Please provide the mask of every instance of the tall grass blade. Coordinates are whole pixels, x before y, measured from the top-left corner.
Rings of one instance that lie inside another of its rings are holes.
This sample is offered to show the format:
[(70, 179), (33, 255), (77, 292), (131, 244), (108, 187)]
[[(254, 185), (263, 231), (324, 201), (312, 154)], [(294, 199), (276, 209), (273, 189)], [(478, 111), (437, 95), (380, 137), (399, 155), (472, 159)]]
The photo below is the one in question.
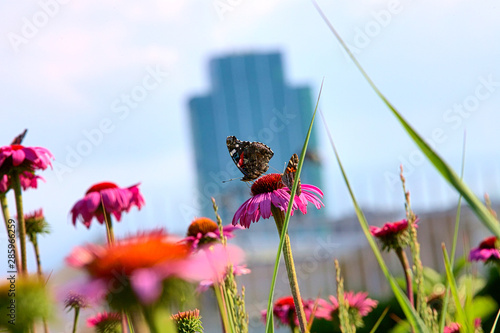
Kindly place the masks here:
[[(460, 195), (458, 200), (453, 238), (451, 254), (451, 266), (453, 269), (455, 262), (456, 246), (458, 239), (459, 224), (460, 220), (461, 210), (462, 195)], [(439, 330), (442, 332), (445, 326), (445, 322), (449, 300), (450, 285), (446, 282), (446, 289), (444, 297), (442, 310), (441, 314)], [(465, 166), (466, 137), (464, 132), (463, 146), (462, 155), (461, 169), (461, 173), (460, 178), (463, 179)]]
[(378, 328), (383, 320), (387, 314), (390, 308), (389, 306), (387, 307), (386, 307), (381, 315), (375, 324), (370, 331), (370, 333), (375, 333)]
[(500, 310), (499, 310), (496, 317), (495, 321), (490, 332), (490, 333), (494, 333), (496, 329), (496, 326), (498, 322), (500, 314)]
[(460, 299), (450, 260), (444, 243), (443, 242), (442, 248), (446, 273), (448, 284), (450, 287), (453, 298), (455, 303), (457, 320), (461, 327), (465, 328), (465, 332), (474, 332), (471, 328), (465, 312), (460, 302)]
[(363, 213), (357, 202), (357, 201), (353, 192), (342, 164), (323, 114), (321, 110), (320, 111), (321, 116), (337, 161), (347, 188), (354, 206), (357, 217), (370, 246), (378, 262), (380, 267), (388, 281), (392, 289), (394, 294), (407, 318), (410, 324), (415, 330), (417, 332), (429, 332), (422, 320), (418, 315), (410, 303), (407, 297), (401, 289), (394, 278), (390, 273), (384, 260), (383, 259), (379, 249), (369, 230), (369, 226)]
[(441, 174), (463, 197), (468, 203), (477, 216), (482, 222), (495, 236), (500, 237), (500, 224), (487, 208), (460, 178), (438, 155), (412, 127), (408, 123), (380, 91), (365, 71), (337, 32), (321, 10), (315, 1), (313, 0), (313, 4), (331, 31), (335, 36), (356, 66), (378, 96), (391, 111), (401, 124), (408, 134), (428, 159)]
[[(286, 232), (287, 234), (289, 220), (291, 215), (291, 211), (295, 195), (299, 181), (294, 181), (291, 191), (290, 198), (281, 234), (277, 253), (275, 263), (271, 284), (268, 300), (266, 322), (266, 333), (270, 333), (274, 332), (273, 323), (273, 298), (275, 286), (280, 259), (284, 243)], [(319, 103), (324, 82), (323, 78), (315, 107), (310, 124), (299, 159), (299, 162), (296, 173), (296, 179), (299, 179), (308, 144)]]

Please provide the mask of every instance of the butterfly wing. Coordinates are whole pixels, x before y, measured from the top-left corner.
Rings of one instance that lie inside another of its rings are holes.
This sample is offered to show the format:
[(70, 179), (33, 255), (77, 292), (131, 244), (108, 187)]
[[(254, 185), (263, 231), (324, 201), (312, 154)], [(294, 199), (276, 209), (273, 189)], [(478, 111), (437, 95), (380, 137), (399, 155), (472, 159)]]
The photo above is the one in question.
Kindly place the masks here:
[(19, 145), (21, 144), (23, 140), (26, 135), (27, 131), (27, 129), (25, 129), (21, 134), (14, 138), (14, 139), (11, 144), (12, 145)]
[(233, 161), (244, 176), (241, 180), (244, 181), (251, 181), (257, 178), (269, 169), (269, 165), (268, 164), (274, 153), (268, 146), (259, 142), (242, 141), (233, 136), (228, 136), (226, 142), (230, 155)]
[[(297, 167), (298, 167), (299, 159), (297, 154), (293, 154), (290, 159), (286, 168), (283, 174), (282, 175), (282, 181), (288, 188), (291, 192), (296, 177)], [(296, 196), (301, 194), (301, 185), (300, 180), (301, 179), (297, 178), (298, 184), (296, 192)]]

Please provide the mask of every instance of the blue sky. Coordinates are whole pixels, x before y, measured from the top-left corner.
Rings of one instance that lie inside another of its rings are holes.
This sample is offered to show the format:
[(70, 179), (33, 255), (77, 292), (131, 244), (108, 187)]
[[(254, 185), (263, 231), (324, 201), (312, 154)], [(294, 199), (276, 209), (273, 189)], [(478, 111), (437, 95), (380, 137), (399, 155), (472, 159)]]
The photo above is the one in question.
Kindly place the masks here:
[[(140, 182), (147, 205), (139, 212), (134, 211), (115, 227), (119, 236), (141, 229), (163, 226), (182, 234), (197, 210), (192, 148), (186, 99), (209, 89), (208, 60), (213, 56), (250, 51), (283, 51), (287, 81), (292, 84), (310, 84), (315, 96), (324, 77), (325, 83), (320, 103), (354, 188), (365, 208), (404, 208), (399, 184), (392, 181), (401, 163), (406, 166), (408, 183), (415, 202), (423, 208), (446, 208), (457, 198), (422, 158), (394, 118), (379, 100), (341, 49), (309, 1), (167, 1), (163, 0), (127, 1), (72, 1), (38, 0), (1, 3), (0, 76), (2, 115), (0, 139), (6, 145), (25, 128), (29, 130), (25, 145), (46, 147), (56, 156), (55, 170), (41, 173), (47, 179), (37, 190), (25, 193), (25, 206), (28, 211), (43, 207), (54, 233), (41, 241), (42, 257), (48, 268), (58, 268), (73, 246), (102, 238), (104, 228), (94, 223), (88, 232), (82, 225), (72, 226), (67, 215), (72, 206), (93, 183), (110, 180), (124, 187)], [(463, 135), (467, 131), (466, 180), (479, 195), (485, 192), (496, 198), (500, 179), (499, 162), (500, 50), (499, 8), (497, 1), (392, 1), (364, 0), (360, 1), (319, 1), (320, 5), (379, 88), (424, 137), (433, 142), (437, 151), (458, 170), (460, 164)], [(334, 216), (350, 213), (351, 207), (326, 138), (322, 121), (318, 118), (316, 125), (323, 144), (324, 175), (327, 211)]]

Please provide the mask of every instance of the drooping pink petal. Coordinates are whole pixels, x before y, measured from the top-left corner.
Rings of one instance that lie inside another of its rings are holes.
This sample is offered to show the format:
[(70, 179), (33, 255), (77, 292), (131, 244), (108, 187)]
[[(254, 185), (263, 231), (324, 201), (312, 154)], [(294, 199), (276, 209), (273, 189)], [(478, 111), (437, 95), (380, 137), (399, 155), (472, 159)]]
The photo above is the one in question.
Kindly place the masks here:
[(24, 151), (22, 150), (14, 150), (12, 153), (12, 157), (13, 165), (14, 167), (18, 166), (24, 161), (25, 157), (26, 156)]
[[(246, 201), (243, 205), (239, 207), (234, 216), (232, 222), (233, 226), (239, 224), (245, 228), (249, 228), (250, 224), (258, 221), (261, 217), (266, 219), (272, 216), (271, 205), (278, 208), (284, 212), (288, 207), (290, 196), (288, 188), (284, 186), (280, 174), (268, 174), (256, 180), (252, 187), (252, 197)], [(305, 184), (301, 186), (303, 190), (300, 195), (296, 195), (292, 205), (291, 216), (298, 208), (303, 214), (307, 214), (307, 205), (310, 201), (316, 208), (320, 209), (323, 204), (316, 194), (322, 197), (323, 192), (315, 186)]]

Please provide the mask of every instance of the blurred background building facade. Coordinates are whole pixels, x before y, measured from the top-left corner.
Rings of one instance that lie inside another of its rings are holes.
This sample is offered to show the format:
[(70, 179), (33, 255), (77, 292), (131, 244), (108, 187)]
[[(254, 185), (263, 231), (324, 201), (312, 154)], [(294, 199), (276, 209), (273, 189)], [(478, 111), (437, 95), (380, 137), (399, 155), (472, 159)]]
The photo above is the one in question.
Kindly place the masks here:
[[(295, 153), (300, 154), (312, 116), (314, 105), (310, 87), (302, 85), (297, 86), (287, 83), (283, 67), (283, 61), (281, 53), (251, 53), (225, 56), (212, 59), (209, 63), (210, 91), (206, 94), (193, 97), (189, 100), (189, 108), (197, 174), (198, 189), (203, 201), (201, 211), (203, 215), (214, 216), (209, 197), (214, 197), (221, 208), (224, 220), (228, 223), (236, 210), (249, 196), (250, 188), (238, 181), (222, 183), (223, 181), (243, 176), (231, 160), (226, 144), (226, 137), (232, 135), (243, 141), (259, 141), (269, 146), (274, 152), (268, 173), (282, 172), (291, 155)], [(321, 171), (316, 134), (313, 129), (301, 177), (302, 181), (321, 187)]]

